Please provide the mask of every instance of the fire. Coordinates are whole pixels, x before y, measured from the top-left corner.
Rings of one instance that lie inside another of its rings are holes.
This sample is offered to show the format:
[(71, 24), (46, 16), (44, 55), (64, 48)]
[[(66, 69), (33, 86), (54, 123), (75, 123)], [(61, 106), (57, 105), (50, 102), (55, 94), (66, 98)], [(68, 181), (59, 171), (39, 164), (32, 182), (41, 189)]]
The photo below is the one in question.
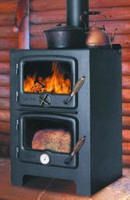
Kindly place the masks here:
[(64, 76), (59, 70), (58, 66), (56, 62), (55, 61), (52, 65), (52, 74), (46, 78), (40, 77), (37, 78), (36, 75), (32, 76), (27, 76), (25, 80), (24, 81), (24, 92), (31, 93), (43, 93), (45, 92), (59, 94), (70, 94), (71, 90), (71, 83), (70, 79), (64, 77)]

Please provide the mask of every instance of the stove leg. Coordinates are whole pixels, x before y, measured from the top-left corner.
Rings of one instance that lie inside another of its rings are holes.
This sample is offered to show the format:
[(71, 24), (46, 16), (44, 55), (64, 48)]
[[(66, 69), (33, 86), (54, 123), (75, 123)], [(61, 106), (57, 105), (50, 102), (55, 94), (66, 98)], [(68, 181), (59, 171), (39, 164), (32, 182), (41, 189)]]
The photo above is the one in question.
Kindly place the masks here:
[(12, 184), (18, 186), (22, 186), (23, 184), (23, 177), (24, 179), (23, 175), (17, 174), (19, 175), (15, 174), (16, 175), (12, 176), (11, 181)]
[(91, 194), (90, 188), (87, 187), (87, 185), (89, 185), (86, 181), (82, 180), (81, 182), (81, 178), (80, 180), (76, 180), (76, 193), (79, 195), (88, 196), (92, 195)]

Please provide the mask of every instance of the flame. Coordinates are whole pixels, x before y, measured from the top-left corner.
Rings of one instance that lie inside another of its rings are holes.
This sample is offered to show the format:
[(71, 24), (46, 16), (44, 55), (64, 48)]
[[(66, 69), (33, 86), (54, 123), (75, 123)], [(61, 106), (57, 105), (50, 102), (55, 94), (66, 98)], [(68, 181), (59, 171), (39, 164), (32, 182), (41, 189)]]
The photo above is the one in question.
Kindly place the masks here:
[(27, 76), (25, 80), (24, 81), (24, 92), (31, 93), (43, 93), (45, 92), (59, 94), (70, 94), (71, 90), (71, 83), (70, 79), (66, 79), (63, 74), (59, 71), (58, 66), (56, 62), (55, 61), (52, 65), (52, 74), (44, 79), (45, 78), (41, 77), (36, 78), (36, 75), (31, 76)]

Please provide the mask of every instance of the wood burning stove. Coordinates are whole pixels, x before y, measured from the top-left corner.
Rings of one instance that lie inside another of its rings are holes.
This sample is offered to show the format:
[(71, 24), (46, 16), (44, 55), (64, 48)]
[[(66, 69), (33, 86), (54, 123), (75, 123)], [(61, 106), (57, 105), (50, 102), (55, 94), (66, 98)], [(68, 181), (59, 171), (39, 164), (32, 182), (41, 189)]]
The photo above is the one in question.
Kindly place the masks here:
[(88, 195), (92, 194), (121, 176), (121, 170), (122, 166), (121, 161), (121, 62), (120, 49), (116, 44), (112, 47), (86, 48), (82, 49), (42, 50), (12, 50), (11, 53), (11, 175), (12, 183), (16, 185), (23, 185), (23, 179), (26, 175), (62, 179), (75, 181), (77, 188), (77, 193), (81, 195)]
[[(87, 48), (85, 44), (85, 37), (84, 24), (87, 31), (88, 5), (88, 1), (84, 0), (67, 0), (68, 10), (67, 22), (68, 26), (49, 31), (48, 39), (51, 49), (41, 50), (12, 50), (11, 53), (11, 179), (13, 184), (18, 185), (22, 185), (27, 176), (36, 176), (61, 179), (70, 180), (75, 182), (77, 186), (77, 193), (81, 195), (89, 195), (94, 193), (103, 187), (120, 177), (122, 173), (121, 170), (122, 166), (121, 161), (121, 62), (120, 47), (117, 45), (111, 45), (94, 48)], [(85, 18), (86, 22), (80, 20)], [(78, 37), (83, 40), (77, 40)], [(77, 32), (72, 31), (77, 30)]]

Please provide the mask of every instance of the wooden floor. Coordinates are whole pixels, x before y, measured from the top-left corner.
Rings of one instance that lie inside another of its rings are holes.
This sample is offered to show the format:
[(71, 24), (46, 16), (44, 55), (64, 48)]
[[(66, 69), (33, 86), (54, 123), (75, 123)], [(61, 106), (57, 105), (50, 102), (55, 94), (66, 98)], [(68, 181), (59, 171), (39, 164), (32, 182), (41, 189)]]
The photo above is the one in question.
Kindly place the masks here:
[(78, 196), (74, 193), (75, 189), (72, 184), (71, 184), (66, 181), (48, 180), (42, 181), (38, 179), (33, 180), (29, 180), (27, 184), (23, 187), (20, 187), (12, 186), (10, 182), (10, 160), (0, 159), (0, 200), (130, 200), (130, 169), (124, 169), (123, 172), (124, 176), (123, 177), (112, 184), (108, 186), (96, 194), (91, 197), (84, 197)]

